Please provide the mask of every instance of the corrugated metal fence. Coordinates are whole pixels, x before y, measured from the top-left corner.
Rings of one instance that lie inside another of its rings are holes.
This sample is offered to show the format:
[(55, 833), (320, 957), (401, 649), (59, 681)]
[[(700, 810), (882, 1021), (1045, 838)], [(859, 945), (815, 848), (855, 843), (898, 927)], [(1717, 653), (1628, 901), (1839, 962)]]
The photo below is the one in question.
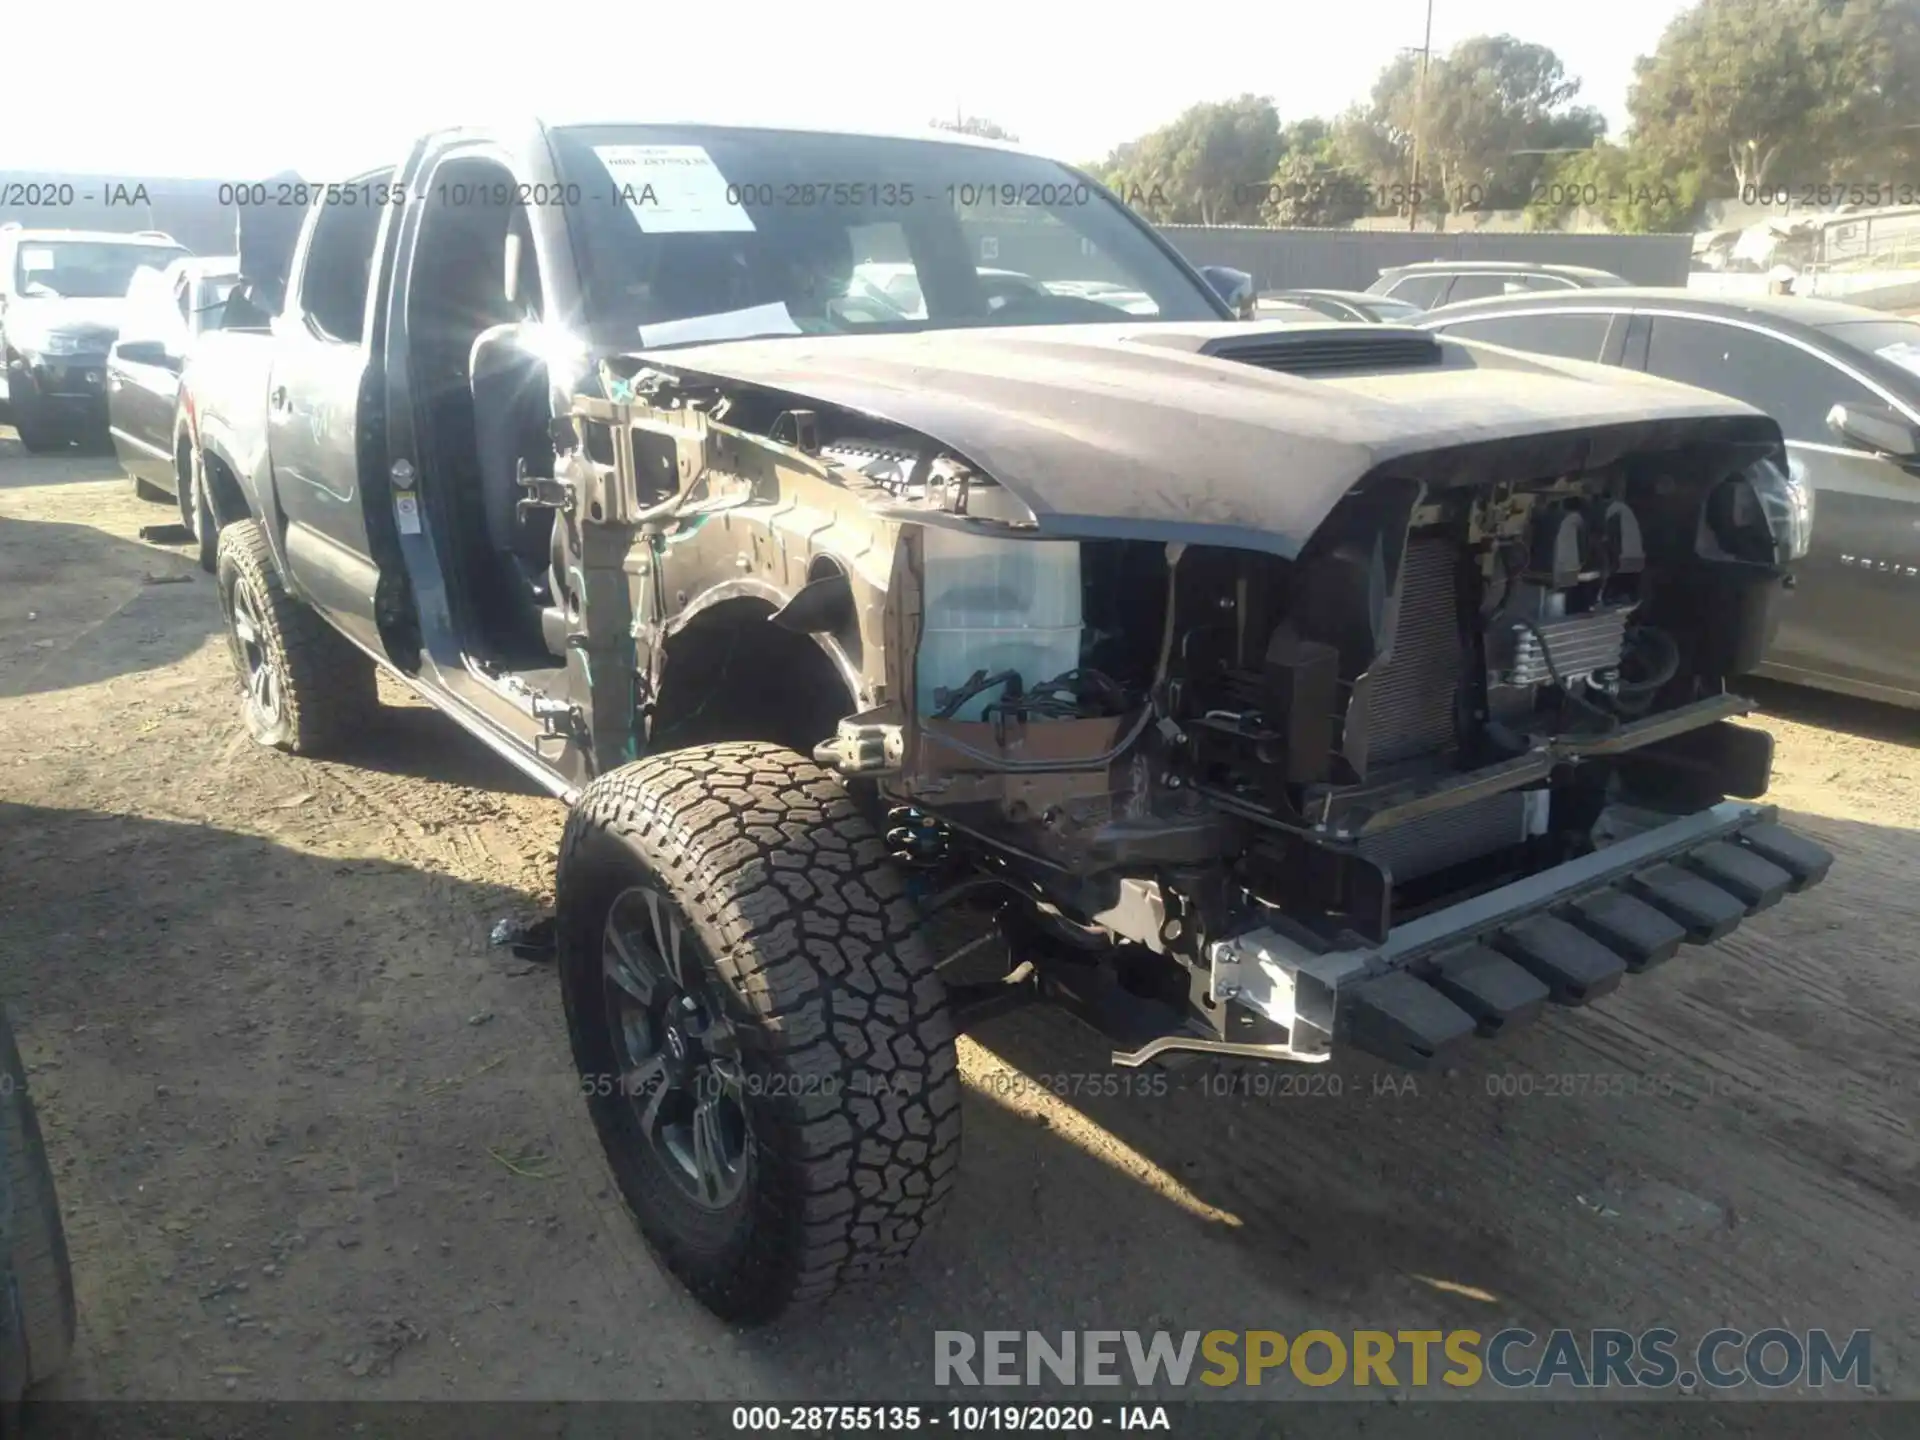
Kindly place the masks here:
[(1250, 273), (1261, 291), (1302, 287), (1364, 290), (1388, 266), (1431, 260), (1511, 260), (1579, 265), (1608, 270), (1638, 285), (1686, 286), (1692, 243), (1691, 235), (1517, 234), (1352, 231), (1323, 229), (1266, 229), (1250, 227), (1164, 226), (1161, 232), (1195, 265), (1228, 265)]

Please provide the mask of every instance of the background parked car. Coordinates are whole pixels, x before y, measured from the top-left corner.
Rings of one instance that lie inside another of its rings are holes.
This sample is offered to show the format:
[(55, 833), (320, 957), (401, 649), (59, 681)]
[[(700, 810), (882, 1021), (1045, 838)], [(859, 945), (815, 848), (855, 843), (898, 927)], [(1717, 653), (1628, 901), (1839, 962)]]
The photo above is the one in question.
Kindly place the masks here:
[[(989, 308), (998, 309), (1025, 296), (1039, 299), (1054, 296), (1095, 300), (1125, 313), (1150, 317), (1158, 314), (1157, 304), (1144, 292), (1110, 281), (1075, 279), (1042, 280), (1026, 273), (1002, 268), (978, 267), (975, 272)], [(848, 294), (855, 296), (877, 297), (900, 310), (906, 319), (925, 319), (927, 311), (915, 268), (911, 262), (869, 261), (855, 266)]]
[(1701, 298), (1679, 290), (1627, 288), (1516, 296), (1451, 307), (1426, 316), (1422, 325), (1458, 338), (1636, 369), (1731, 396), (1767, 412), (1781, 425), (1795, 470), (1810, 484), (1815, 499), (1809, 551), (1760, 674), (1920, 707), (1920, 322), (1827, 301), (1781, 297)]
[(1307, 308), (1327, 318), (1358, 323), (1398, 323), (1410, 321), (1423, 313), (1421, 307), (1409, 300), (1374, 293), (1325, 289), (1292, 289), (1263, 294), (1260, 299), (1262, 317), (1269, 300), (1278, 304)]
[(1426, 310), (1442, 305), (1514, 293), (1547, 292), (1628, 285), (1624, 278), (1607, 271), (1581, 266), (1511, 261), (1429, 261), (1385, 268), (1367, 292), (1404, 300)]
[(40, 452), (75, 441), (105, 441), (107, 429), (105, 374), (107, 354), (118, 332), (129, 285), (138, 268), (161, 266), (189, 252), (159, 232), (132, 235), (101, 232), (18, 228), (0, 233), (0, 362), (4, 363), (5, 394), (13, 424), (28, 451)]
[(1260, 296), (1255, 303), (1253, 318), (1261, 321), (1287, 323), (1326, 323), (1330, 317), (1321, 310), (1310, 308), (1296, 301), (1290, 301), (1268, 296)]
[(117, 455), (141, 498), (179, 505), (184, 525), (194, 528), (190, 446), (181, 401), (181, 376), (189, 350), (199, 335), (219, 326), (222, 310), (238, 279), (235, 257), (190, 257), (173, 261), (162, 269), (140, 268), (129, 286), (120, 336), (110, 349), (106, 365), (109, 432)]
[(51, 1378), (64, 1366), (71, 1353), (76, 1333), (76, 1306), (67, 1246), (50, 1168), (19, 1052), (4, 1013), (0, 1010), (0, 1437), (16, 1434), (15, 1413), (25, 1390)]

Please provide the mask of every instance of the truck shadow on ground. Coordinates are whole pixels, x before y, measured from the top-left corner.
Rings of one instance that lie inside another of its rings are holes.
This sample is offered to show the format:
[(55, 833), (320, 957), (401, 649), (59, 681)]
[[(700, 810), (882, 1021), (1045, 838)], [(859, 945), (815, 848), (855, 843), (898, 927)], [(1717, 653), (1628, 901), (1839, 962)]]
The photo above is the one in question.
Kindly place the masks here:
[(213, 580), (177, 552), (122, 540), (90, 525), (0, 517), (0, 699), (51, 692), (168, 666), (196, 650), (222, 628)]
[[(785, 1398), (928, 1392), (937, 1330), (1457, 1324), (1620, 1324), (1623, 1305), (1662, 1319), (1717, 1284), (1755, 1316), (1828, 1297), (1780, 1287), (1846, 1268), (1868, 1212), (1899, 1218), (1916, 1199), (1913, 1161), (1865, 1116), (1819, 1110), (1809, 1076), (1914, 1060), (1920, 1001), (1905, 974), (1920, 901), (1898, 896), (1829, 987), (1817, 1030), (1805, 1015), (1806, 953), (1837, 910), (1859, 914), (1892, 864), (1920, 874), (1920, 836), (1875, 826), (1809, 821), (1842, 854), (1822, 913), (1786, 905), (1748, 925), (1764, 943), (1689, 952), (1589, 1011), (1561, 1013), (1442, 1074), (1411, 1081), (1356, 1058), (1323, 1073), (1191, 1066), (1157, 1086), (1114, 1094), (1105, 1046), (1064, 1016), (1036, 1010), (1002, 1018), (969, 1043), (966, 1154), (953, 1207), (907, 1269), (875, 1287), (743, 1336), (700, 1312), (645, 1256), (605, 1172), (570, 1066), (552, 974), (486, 947), (485, 927), (529, 897), (384, 860), (332, 856), (229, 829), (0, 803), (0, 993), (23, 1036), (68, 1218), (86, 1335), (77, 1386), (177, 1372), (190, 1399), (199, 1374), (172, 1337), (217, 1322), (221, 1281), (246, 1272), (285, 1336), (229, 1333), (219, 1355), (253, 1398), (452, 1396)], [(1706, 1085), (1620, 1099), (1505, 1085), (1505, 1076), (1692, 1074), (1740, 1055), (1763, 1088), (1729, 1099)], [(1760, 1253), (1790, 1246), (1806, 1263), (1789, 1278), (1744, 1254), (1732, 1219), (1775, 1190), (1846, 1190), (1850, 1228), (1790, 1205)], [(458, 1331), (458, 1350), (423, 1337), (388, 1371), (354, 1373), (369, 1323), (397, 1315), (428, 1338)], [(1859, 1324), (1895, 1323), (1856, 1297)], [(1888, 1304), (1911, 1284), (1889, 1263)]]
[(405, 776), (516, 795), (542, 796), (550, 793), (445, 716), (419, 700), (396, 682), (383, 676), (382, 705), (370, 727), (349, 740), (334, 758), (362, 769), (383, 774)]

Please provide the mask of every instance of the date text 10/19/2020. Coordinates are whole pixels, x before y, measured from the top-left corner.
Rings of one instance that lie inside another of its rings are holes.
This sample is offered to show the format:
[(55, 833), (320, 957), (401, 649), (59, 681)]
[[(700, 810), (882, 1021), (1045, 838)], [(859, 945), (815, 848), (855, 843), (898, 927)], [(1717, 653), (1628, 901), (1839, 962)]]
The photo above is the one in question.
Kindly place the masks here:
[(1067, 1433), (1103, 1430), (1170, 1432), (1173, 1427), (1165, 1405), (953, 1405), (947, 1406), (834, 1404), (740, 1405), (732, 1408), (731, 1427), (735, 1432), (783, 1432), (844, 1434), (859, 1431), (887, 1432), (942, 1431), (959, 1433), (982, 1432)]

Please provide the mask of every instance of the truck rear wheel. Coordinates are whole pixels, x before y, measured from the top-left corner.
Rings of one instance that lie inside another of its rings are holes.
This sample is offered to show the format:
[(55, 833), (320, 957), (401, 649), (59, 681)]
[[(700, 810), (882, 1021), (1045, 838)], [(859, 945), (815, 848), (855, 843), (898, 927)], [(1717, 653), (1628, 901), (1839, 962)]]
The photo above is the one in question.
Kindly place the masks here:
[(0, 1167), (0, 1244), (6, 1248), (0, 1259), (0, 1280), (11, 1271), (25, 1343), (25, 1383), (37, 1386), (62, 1370), (72, 1351), (76, 1330), (76, 1305), (68, 1250), (49, 1161), (27, 1085), (27, 1076), (10, 1028), (0, 1016)]
[(244, 712), (249, 732), (259, 744), (301, 755), (319, 754), (339, 746), (369, 721), (378, 706), (374, 661), (330, 627), (316, 612), (287, 592), (258, 523), (250, 520), (232, 524), (219, 533), (217, 581), (228, 629), (229, 645), (244, 696)]
[(184, 527), (193, 535), (196, 547), (196, 558), (202, 570), (211, 575), (217, 574), (219, 525), (213, 512), (208, 494), (204, 460), (197, 449), (187, 449), (185, 463), (176, 466), (176, 473), (184, 472), (177, 497)]
[(618, 1184), (651, 1248), (705, 1306), (731, 1322), (764, 1322), (793, 1303), (815, 1301), (902, 1259), (942, 1208), (958, 1170), (961, 1104), (952, 1023), (933, 954), (885, 844), (832, 773), (777, 745), (738, 743), (691, 748), (624, 766), (590, 784), (572, 811), (562, 840), (556, 889), (558, 954), (572, 1049), (593, 1119)]

